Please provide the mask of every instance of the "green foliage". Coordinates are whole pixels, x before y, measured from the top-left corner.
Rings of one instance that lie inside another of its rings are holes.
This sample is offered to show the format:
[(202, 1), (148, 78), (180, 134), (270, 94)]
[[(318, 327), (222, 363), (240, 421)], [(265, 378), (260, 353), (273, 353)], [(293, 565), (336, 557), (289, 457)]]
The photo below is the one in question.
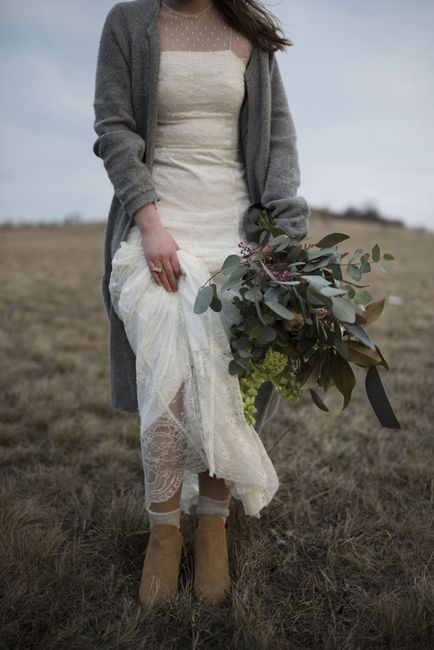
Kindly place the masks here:
[(256, 364), (250, 360), (240, 380), (240, 385), (244, 406), (244, 412), (246, 419), (249, 424), (255, 424), (254, 412), (256, 414), (255, 400), (259, 389), (262, 384), (267, 381), (271, 381), (279, 394), (286, 399), (296, 400), (302, 397), (303, 393), (299, 383), (296, 379), (293, 370), (292, 365), (287, 355), (274, 349), (271, 346), (267, 348), (263, 361)]
[[(238, 375), (243, 398), (246, 421), (254, 423), (255, 401), (260, 385), (270, 380), (283, 399), (297, 400), (308, 390), (313, 401), (323, 412), (329, 410), (316, 390), (321, 387), (326, 393), (333, 385), (344, 397), (343, 408), (348, 406), (356, 379), (350, 364), (368, 369), (374, 365), (389, 366), (365, 327), (381, 316), (385, 300), (373, 301), (373, 295), (364, 289), (370, 285), (358, 284), (376, 263), (384, 271), (380, 264), (381, 252), (377, 244), (366, 252), (359, 248), (350, 253), (340, 251), (337, 245), (349, 238), (345, 233), (331, 233), (315, 244), (301, 243), (293, 245), (287, 235), (272, 224), (269, 213), (263, 209), (256, 222), (262, 230), (257, 249), (243, 244), (242, 255), (229, 255), (220, 270), (228, 277), (219, 290), (222, 294), (229, 289), (233, 292), (232, 301), (239, 313), (239, 321), (231, 326), (230, 341), (233, 357), (229, 365), (229, 373)], [(207, 284), (200, 289), (194, 305), (195, 313), (202, 313), (209, 307), (219, 312), (222, 305), (211, 277)], [(262, 249), (264, 243), (273, 245), (272, 253), (263, 256)], [(393, 260), (391, 253), (384, 253), (382, 260)]]

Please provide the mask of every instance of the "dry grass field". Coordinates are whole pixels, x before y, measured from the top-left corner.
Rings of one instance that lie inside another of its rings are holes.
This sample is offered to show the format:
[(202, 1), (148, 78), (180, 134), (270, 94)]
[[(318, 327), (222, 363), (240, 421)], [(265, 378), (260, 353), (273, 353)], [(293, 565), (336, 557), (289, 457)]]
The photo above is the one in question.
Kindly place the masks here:
[(280, 477), (280, 489), (259, 520), (245, 515), (239, 503), (232, 500), (228, 529), (233, 593), (227, 603), (216, 608), (196, 603), (192, 593), (192, 532), (196, 518), (184, 514), (182, 523), (187, 542), (187, 557), (183, 558), (178, 600), (147, 615), (138, 605), (137, 592), (149, 528), (143, 507), (143, 482), (138, 431), (138, 415), (113, 411), (109, 399), (108, 368), (108, 325), (100, 291), (103, 243), (103, 224), (7, 228), (1, 230), (0, 418), (1, 422), (0, 549), (1, 618), (0, 648), (18, 650), (157, 649), (363, 649), (386, 648), (413, 650), (434, 648), (434, 597), (433, 326), (434, 234), (391, 226), (345, 222), (317, 217), (312, 219), (311, 242), (330, 231), (347, 232), (352, 237), (341, 249), (369, 248), (376, 243), (397, 258), (366, 276), (375, 298), (388, 297), (382, 317), (370, 330), (392, 368), (379, 370), (403, 429), (382, 429), (365, 397), (362, 372), (350, 406), (341, 413), (339, 396), (330, 391), (326, 399), (332, 412), (321, 413), (307, 397), (297, 404), (286, 403), (267, 426), (263, 439)]

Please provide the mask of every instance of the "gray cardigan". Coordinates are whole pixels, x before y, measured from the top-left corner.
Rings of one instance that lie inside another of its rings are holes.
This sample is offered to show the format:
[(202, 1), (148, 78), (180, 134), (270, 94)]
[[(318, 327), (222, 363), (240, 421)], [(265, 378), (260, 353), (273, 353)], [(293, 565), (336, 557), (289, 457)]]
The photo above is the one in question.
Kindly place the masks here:
[[(133, 412), (138, 411), (135, 363), (135, 355), (129, 344), (123, 325), (113, 309), (108, 288), (112, 257), (134, 223), (133, 215), (143, 205), (160, 199), (153, 182), (152, 172), (156, 125), (156, 92), (160, 55), (160, 38), (158, 22), (160, 0), (132, 0), (115, 3), (106, 17), (99, 43), (95, 83), (94, 110), (95, 114), (94, 129), (97, 135), (93, 148), (94, 154), (101, 158), (114, 190), (105, 230), (102, 294), (110, 325), (109, 355), (110, 361), (111, 401), (114, 409)], [(244, 73), (246, 94), (239, 114), (239, 136), (246, 167), (246, 176), (251, 204), (242, 217), (247, 241), (258, 241), (260, 232), (255, 220), (263, 207), (268, 209), (275, 224), (284, 230), (295, 243), (307, 235), (310, 211), (305, 199), (297, 194), (300, 178), (295, 130), (279, 68), (274, 53), (268, 53), (253, 40), (252, 51)], [(263, 384), (256, 404), (258, 409), (256, 427), (259, 432), (266, 417), (277, 405), (279, 400), (271, 384)]]

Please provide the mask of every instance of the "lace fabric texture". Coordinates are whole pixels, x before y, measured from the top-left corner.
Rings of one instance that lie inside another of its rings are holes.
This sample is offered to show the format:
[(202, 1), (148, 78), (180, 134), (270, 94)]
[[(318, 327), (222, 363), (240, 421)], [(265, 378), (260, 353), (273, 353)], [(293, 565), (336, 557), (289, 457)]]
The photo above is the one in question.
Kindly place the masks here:
[[(239, 252), (238, 242), (244, 239), (241, 216), (250, 203), (238, 139), (238, 115), (244, 96), (244, 71), (246, 63), (240, 57), (242, 40), (226, 30), (211, 4), (198, 18), (174, 15), (162, 6), (158, 19), (164, 24), (162, 47), (180, 48), (188, 43), (192, 49), (163, 49), (161, 53), (158, 88), (156, 145), (152, 175), (160, 197), (157, 209), (162, 223), (174, 237), (182, 273), (176, 293), (169, 293), (154, 282), (145, 259), (140, 232), (135, 224), (114, 255), (109, 287), (114, 308), (124, 324), (127, 337), (136, 356), (137, 391), (140, 417), (140, 435), (145, 487), (145, 505), (168, 500), (182, 484), (181, 507), (185, 512), (198, 501), (198, 472), (207, 471), (218, 478), (224, 478), (232, 496), (242, 501), (246, 514), (258, 517), (261, 509), (268, 504), (278, 488), (279, 483), (275, 470), (255, 429), (245, 421), (238, 378), (228, 374), (228, 364), (232, 357), (229, 340), (230, 326), (238, 317), (231, 303), (233, 290), (224, 293), (222, 312), (194, 313), (193, 306), (199, 288), (219, 269), (227, 255)], [(227, 278), (219, 272), (212, 280), (219, 284)], [(205, 56), (196, 43), (210, 48)], [(235, 44), (237, 53), (225, 46)], [(206, 37), (203, 24), (208, 24)]]

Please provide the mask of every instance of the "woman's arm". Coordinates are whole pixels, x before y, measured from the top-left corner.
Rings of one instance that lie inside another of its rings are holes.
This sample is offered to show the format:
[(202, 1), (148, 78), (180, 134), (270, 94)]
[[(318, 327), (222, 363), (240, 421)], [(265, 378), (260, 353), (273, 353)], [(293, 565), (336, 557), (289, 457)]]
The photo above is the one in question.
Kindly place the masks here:
[[(156, 283), (163, 286), (167, 291), (176, 291), (180, 268), (176, 252), (177, 245), (171, 234), (162, 226), (153, 202), (159, 200), (149, 168), (143, 161), (145, 142), (139, 133), (133, 112), (131, 86), (128, 34), (122, 15), (122, 2), (112, 7), (105, 20), (100, 41), (97, 65), (94, 104), (95, 116), (94, 129), (98, 136), (93, 146), (94, 153), (102, 159), (117, 196), (129, 216), (133, 217), (143, 236), (142, 241), (145, 257), (152, 276)], [(158, 273), (151, 269), (161, 264), (164, 272)]]
[(297, 147), (297, 137), (278, 63), (274, 52), (271, 52), (271, 100), (272, 104), (270, 134), (270, 149), (265, 188), (261, 200), (263, 207), (270, 211), (273, 224), (281, 229), (296, 243), (305, 237), (308, 233), (310, 210), (305, 199), (297, 194), (300, 183), (300, 172)]
[(95, 114), (94, 129), (98, 136), (93, 146), (93, 153), (102, 159), (116, 195), (129, 216), (133, 216), (138, 209), (147, 204), (159, 199), (149, 169), (143, 161), (145, 143), (138, 131), (132, 108), (130, 65), (128, 59), (128, 36), (123, 22), (122, 3), (116, 3), (107, 15), (101, 34), (97, 62), (95, 86), (94, 109)]

